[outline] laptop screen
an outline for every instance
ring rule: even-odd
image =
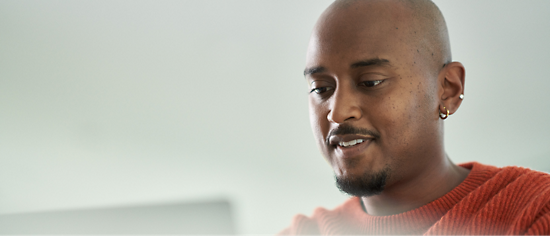
[[[28,213],[0,215],[0,234],[211,234],[223,234],[227,235],[236,234],[235,230],[230,203],[226,201],[214,201],[212,202],[182,203],[125,207],[102,208],[75,210]]]

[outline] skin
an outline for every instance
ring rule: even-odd
[[[420,207],[446,194],[465,179],[470,171],[452,163],[444,151],[443,120],[439,118],[439,112],[454,114],[461,103],[460,94],[464,93],[465,70],[460,62],[451,62],[450,48],[445,23],[437,7],[428,1],[336,1],[320,17],[313,32],[307,52],[305,76],[311,91],[309,97],[310,119],[314,135],[323,154],[338,178],[357,178],[365,174],[373,174],[388,168],[390,174],[384,189],[379,195],[361,197],[366,213],[379,216],[397,214]],[[369,130],[371,134],[329,136],[330,132],[343,126],[349,126]],[[347,150],[326,141],[338,141],[362,138],[367,141]]]

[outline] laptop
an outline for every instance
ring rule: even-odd
[[[198,235],[203,234],[214,235],[218,234],[229,235],[236,235],[231,206],[227,200],[218,201],[198,202],[191,203],[187,202],[164,204],[120,207],[87,209],[43,212],[10,214],[0,215],[0,234],[143,234],[171,234],[184,235],[189,234]]]

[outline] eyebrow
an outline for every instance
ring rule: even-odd
[[[372,66],[387,66],[392,64],[386,59],[376,58],[372,58],[374,59],[369,59],[356,62],[351,65],[351,68],[367,67]]]
[[[387,59],[375,58],[371,58],[373,59],[368,59],[359,61],[352,64],[351,64],[350,68],[356,68],[374,66],[387,66],[392,64]],[[316,67],[306,68],[304,71],[304,76],[305,76],[317,73],[321,73],[326,71],[326,68],[322,66],[318,66]]]
[[[326,71],[326,68],[321,66],[316,66],[318,67],[306,68],[304,71],[304,76],[305,76],[317,73],[321,73]]]

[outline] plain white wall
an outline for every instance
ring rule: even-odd
[[[307,109],[307,87],[302,75],[306,46],[313,23],[331,0],[283,1],[228,0],[194,1],[5,1],[0,1],[0,213],[22,212],[168,202],[172,201],[229,198],[234,204],[239,233],[274,233],[285,227],[295,213],[310,214],[316,206],[334,207],[347,198],[334,187],[332,172],[319,153],[311,135]],[[455,162],[476,161],[500,166],[519,165],[550,172],[549,154],[550,81],[547,75],[550,32],[549,1],[481,1],[477,0],[445,1],[438,0],[438,4],[446,17],[450,32],[454,60],[463,62],[466,68],[466,98],[458,112],[446,121],[446,149]]]

